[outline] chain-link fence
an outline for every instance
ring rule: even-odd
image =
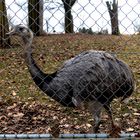
[[[85,137],[89,138],[96,137],[121,137],[135,136],[139,137],[140,129],[140,52],[139,41],[140,23],[139,21],[140,7],[139,1],[124,0],[120,1],[115,0],[111,1],[97,0],[81,1],[77,0],[30,0],[28,1],[24,0],[20,1],[16,0],[2,0],[0,3],[0,10],[1,14],[0,27],[1,35],[0,39],[1,43],[0,50],[0,81],[1,85],[0,90],[0,134],[0,138],[33,138],[37,137],[39,138],[54,137],[81,138]],[[128,98],[130,102],[126,103]]]

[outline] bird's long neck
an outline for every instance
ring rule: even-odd
[[[61,94],[56,93],[58,92],[57,86],[55,85],[56,81],[52,79],[56,77],[57,72],[50,74],[46,74],[42,71],[40,69],[35,62],[35,61],[32,56],[32,52],[31,43],[33,42],[26,42],[29,40],[24,40],[23,38],[23,40],[25,44],[24,51],[24,55],[25,61],[28,67],[28,68],[33,80],[40,89],[49,96],[51,97],[58,102],[65,106],[74,107],[75,107],[75,106],[72,101],[71,98],[72,91],[70,89],[69,94],[65,94],[67,95],[63,98],[62,98]]]
[[[35,82],[38,87],[42,90],[47,90],[47,88],[49,84],[52,80],[54,78],[55,74],[54,75],[52,74],[48,75],[50,74],[46,74],[42,71],[41,70],[37,65],[35,61],[32,56],[32,47],[31,49],[32,40],[25,40],[23,37],[23,41],[25,45],[24,46],[24,58],[27,65],[30,73],[34,82]],[[44,84],[46,89],[43,89],[43,88]],[[49,96],[51,96],[50,94]]]

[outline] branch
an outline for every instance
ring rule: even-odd
[[[110,1],[106,1],[106,3],[110,17],[112,18],[113,14],[113,9],[111,9],[111,3],[108,2]]]
[[[108,11],[112,11],[111,8],[111,6],[109,2],[110,1],[106,1],[106,6],[107,4]]]
[[[75,4],[76,0],[71,0],[71,7]]]

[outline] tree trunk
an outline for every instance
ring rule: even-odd
[[[113,3],[112,3],[108,1],[106,3],[110,17],[111,21],[112,35],[119,35],[120,33],[119,28],[118,13],[118,1],[114,0],[113,1]]]
[[[74,32],[73,27],[73,17],[71,13],[72,6],[73,6],[76,1],[77,0],[62,0],[63,4],[64,4],[65,16],[65,28],[64,26],[65,30],[65,33],[73,33]]]
[[[6,34],[8,31],[9,33],[9,25],[7,17],[7,13],[6,9],[5,0],[0,0],[0,47],[4,48],[10,46],[10,38],[7,39]]]
[[[71,13],[71,9],[65,9],[65,33],[73,33],[74,32],[73,29],[73,17]]]
[[[28,0],[28,24],[29,28],[33,31],[36,36],[38,36],[42,34],[43,32],[43,0]]]

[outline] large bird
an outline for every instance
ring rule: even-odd
[[[28,68],[33,80],[38,87],[45,93],[56,101],[64,106],[69,107],[76,107],[78,108],[85,104],[92,114],[95,121],[94,129],[93,129],[96,134],[99,128],[100,122],[101,121],[100,116],[102,108],[105,108],[109,116],[112,125],[112,129],[114,128],[115,124],[112,117],[112,113],[110,105],[113,99],[119,97],[123,100],[130,96],[134,89],[134,80],[132,72],[128,65],[111,54],[103,51],[96,51],[92,50],[86,51],[64,62],[61,68],[60,68],[55,72],[51,74],[47,74],[42,71],[37,65],[35,61],[32,56],[32,50],[31,46],[33,38],[33,34],[31,30],[25,26],[20,24],[15,26],[7,35],[18,35],[22,38],[24,45],[23,47],[24,51],[24,58]]]

